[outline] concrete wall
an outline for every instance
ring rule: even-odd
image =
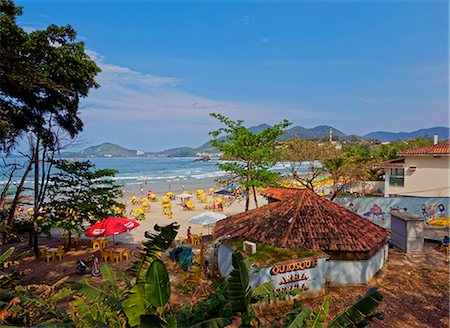
[[[395,186],[389,186],[389,195],[413,196],[422,197],[450,197],[450,157],[448,156],[437,157],[429,156],[405,156],[405,181],[403,187]]]
[[[308,278],[298,282],[296,288],[305,289],[302,293],[305,297],[314,297],[320,295],[325,289],[326,281],[333,285],[354,285],[367,283],[384,265],[388,257],[388,246],[386,245],[376,253],[371,259],[363,261],[355,261],[329,260],[325,257],[317,258],[317,266],[310,269],[296,271],[295,273],[306,273]],[[287,274],[274,276],[270,274],[271,267],[265,268],[259,268],[255,267],[250,272],[250,285],[257,286],[268,281],[272,281],[274,285],[274,289],[280,287],[279,280]],[[232,261],[231,259],[233,251],[228,247],[220,244],[218,252],[218,264],[220,272],[222,276],[228,276],[232,270]],[[294,285],[294,283],[283,285],[285,286]]]
[[[371,259],[362,261],[353,261],[331,260],[327,260],[327,265],[326,278],[330,285],[347,285],[366,284],[384,265],[388,258],[388,246],[386,245],[376,253]]]
[[[224,277],[228,276],[231,272],[233,270],[232,259],[232,255],[234,251],[227,246],[221,243],[218,247],[217,258],[217,262],[220,274]]]

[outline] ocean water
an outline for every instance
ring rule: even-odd
[[[207,162],[195,162],[196,158],[190,157],[169,158],[167,157],[155,158],[151,157],[145,158],[106,157],[104,158],[88,158],[95,165],[97,169],[114,169],[119,171],[114,179],[119,183],[123,185],[129,190],[145,189],[162,190],[180,190],[185,188],[191,188],[197,186],[209,186],[214,185],[214,179],[226,174],[217,167],[219,161],[213,159]],[[278,163],[272,170],[287,174],[286,165],[288,164]],[[26,182],[26,186],[31,187],[33,176],[31,172]],[[15,176],[16,181],[21,178],[22,172],[20,169]],[[0,181],[0,190],[6,182],[3,176]],[[23,159],[15,157],[14,160],[23,161]],[[305,165],[305,172],[308,170]]]

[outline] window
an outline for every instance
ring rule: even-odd
[[[389,184],[391,186],[398,186],[403,187],[404,185],[404,168],[393,168],[390,173]]]

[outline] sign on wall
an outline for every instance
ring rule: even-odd
[[[310,269],[317,267],[317,259],[307,259],[291,263],[274,265],[269,271],[275,286],[274,291],[287,291],[295,289],[299,289],[305,291],[309,289],[308,280],[311,280],[313,272]]]

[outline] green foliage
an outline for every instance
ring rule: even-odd
[[[233,313],[240,313],[242,318],[242,326],[247,327],[251,325],[251,320],[256,316],[251,305],[252,292],[249,283],[249,276],[242,255],[236,251],[232,256],[233,269],[228,279],[228,289],[229,299]]]
[[[295,257],[297,258],[301,258],[322,254],[318,251],[310,250],[301,250],[281,248],[274,246],[262,243],[258,243],[258,251],[254,254],[248,254],[248,260],[261,264],[268,265],[285,261],[291,260]],[[244,239],[240,238],[234,238],[227,242],[232,248],[243,252],[243,243]]]
[[[137,278],[138,282],[145,281],[147,272],[152,262],[157,259],[161,259],[161,254],[169,248],[176,236],[178,232],[179,225],[174,222],[165,226],[154,225],[154,229],[157,233],[145,232],[145,236],[148,240],[142,242],[139,253],[139,257],[133,264],[131,271],[132,276]]]
[[[131,326],[143,325],[142,321],[160,322],[161,326],[168,324],[165,318],[156,316],[155,315],[157,308],[162,308],[168,302],[170,295],[170,287],[168,274],[164,264],[161,260],[161,254],[169,248],[178,233],[179,224],[173,223],[166,226],[162,226],[155,225],[154,229],[156,233],[145,232],[145,237],[149,239],[142,243],[138,259],[133,264],[131,272],[136,279],[135,284],[128,288],[125,297],[122,301],[123,309],[130,325]]]
[[[276,164],[279,150],[276,145],[276,139],[286,132],[285,130],[291,123],[286,120],[280,123],[256,133],[253,132],[243,126],[243,120],[233,121],[220,114],[212,113],[211,116],[217,119],[226,126],[217,130],[210,132],[212,137],[211,144],[224,154],[224,158],[230,159],[230,162],[222,163],[218,164],[219,168],[224,171],[229,173],[231,181],[237,182],[244,186],[247,190],[246,197],[247,197],[246,210],[248,210],[249,190],[252,188],[263,187],[276,182],[280,175],[269,170]]]
[[[45,30],[36,30],[29,33],[17,25],[16,20],[22,13],[22,8],[15,6],[12,0],[0,0],[0,32],[2,39],[0,46],[0,78],[2,82],[0,88],[0,124],[1,128],[0,140],[3,145],[0,149],[7,150],[14,145],[20,135],[25,132],[32,131],[40,136],[44,143],[48,145],[55,143],[55,136],[51,126],[47,125],[49,119],[72,137],[82,130],[83,123],[78,115],[79,103],[80,99],[86,97],[90,89],[99,87],[94,78],[101,70],[85,52],[84,43],[76,41],[76,32],[70,25],[64,26],[49,25]]]
[[[46,285],[40,285],[16,286],[12,289],[8,290],[4,289],[0,295],[0,324],[9,325],[23,325],[30,326],[39,324],[66,323],[70,322],[70,318],[66,313],[64,308],[59,305],[60,301],[71,294],[72,290],[61,286],[69,277],[65,277],[54,284],[50,286]]]
[[[378,292],[377,288],[370,288],[364,296],[359,296],[356,303],[347,308],[344,312],[338,314],[328,326],[330,328],[355,327],[364,327],[370,323],[374,318],[383,319],[383,314],[376,312],[376,308],[379,306],[383,299],[383,296]]]
[[[147,280],[145,285],[147,298],[150,304],[154,307],[159,307],[164,305],[168,302],[170,295],[170,286],[168,273],[166,268],[164,264],[161,260],[154,260],[147,272]]]
[[[114,177],[117,171],[107,169],[95,170],[95,165],[88,161],[77,161],[71,162],[64,160],[54,161],[54,167],[59,171],[50,178],[50,183],[48,196],[49,200],[46,206],[52,209],[52,215],[49,219],[54,224],[68,231],[82,231],[82,227],[84,223],[92,224],[113,215],[115,207],[123,207],[123,205],[117,202],[116,198],[122,195],[120,187],[110,178]]]
[[[102,325],[106,325],[112,327],[121,327],[126,320],[122,312],[121,299],[127,287],[119,284],[120,278],[123,274],[120,270],[113,272],[108,264],[103,263],[100,267],[104,281],[98,287],[93,285],[85,278],[80,281],[71,284],[71,288],[77,292],[71,305],[71,317],[77,325],[94,327]]]

